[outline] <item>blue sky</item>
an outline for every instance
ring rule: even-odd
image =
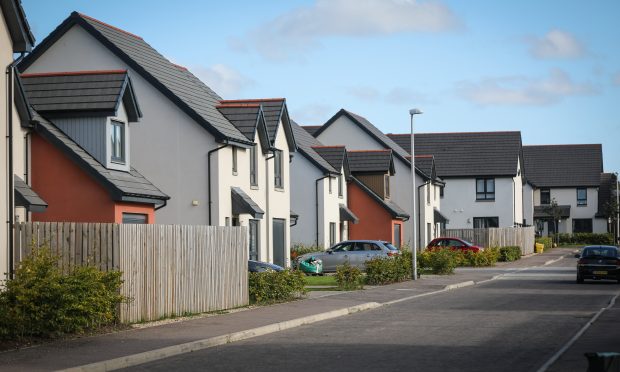
[[[620,171],[620,115],[615,110],[620,104],[620,0],[583,1],[563,0],[478,1],[336,0],[294,0],[209,2],[184,0],[174,6],[168,1],[21,0],[36,38],[40,41],[74,10],[78,11],[139,35],[169,59],[188,68],[225,98],[286,97],[291,117],[303,125],[321,125],[342,107],[364,116],[385,132],[400,133],[409,131],[409,108],[418,107],[425,113],[415,118],[418,132],[442,132],[520,130],[525,144],[603,143],[605,171]]]

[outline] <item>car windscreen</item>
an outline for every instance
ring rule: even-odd
[[[474,244],[468,241],[464,240],[461,241],[465,244],[465,245],[470,246],[470,247],[474,245]]]
[[[586,248],[588,249],[584,249],[582,256],[585,257],[617,257],[617,250],[612,248]]]
[[[386,242],[385,244],[384,242],[384,246],[388,248],[390,250],[395,251],[400,250],[394,246],[390,243]]]

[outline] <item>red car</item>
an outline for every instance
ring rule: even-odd
[[[456,250],[478,252],[485,249],[475,245],[469,242],[459,238],[445,237],[441,237],[433,240],[428,244],[427,249],[431,250],[443,248],[449,248],[452,250]]]

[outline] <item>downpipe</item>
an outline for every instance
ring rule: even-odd
[[[211,158],[213,154],[214,153],[225,148],[229,146],[230,145],[226,144],[222,146],[221,146],[209,151],[208,154],[208,223],[211,227],[212,223],[212,189],[211,182],[212,184],[211,169],[212,169],[211,164]]]

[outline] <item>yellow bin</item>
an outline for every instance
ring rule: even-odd
[[[535,249],[536,253],[542,253],[544,250],[544,244],[540,243],[535,243]]]

